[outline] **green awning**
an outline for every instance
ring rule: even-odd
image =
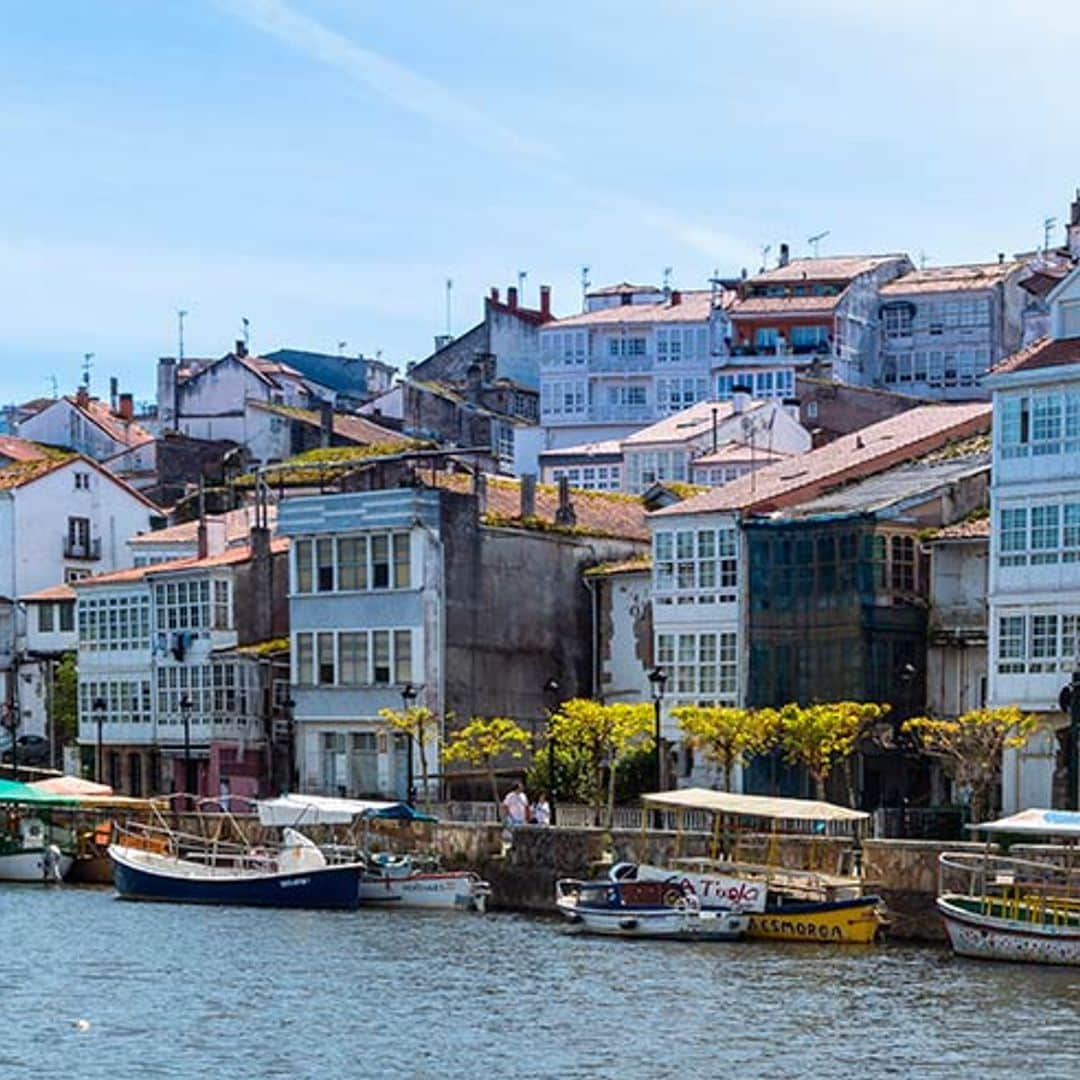
[[[42,791],[28,784],[6,779],[0,779],[0,802],[33,804],[44,806],[70,806],[76,804],[79,800]]]

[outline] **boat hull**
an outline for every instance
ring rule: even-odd
[[[580,933],[630,938],[667,939],[686,941],[733,941],[741,939],[745,935],[749,917],[731,912],[685,911],[670,908],[642,909],[623,908],[615,909],[591,908],[560,900],[558,906],[573,931]]]
[[[38,883],[46,882],[46,858],[44,849],[32,849],[0,856],[0,881]],[[61,854],[57,863],[61,880],[68,875],[73,861],[71,855]]]
[[[217,875],[198,876],[190,871],[169,873],[169,859],[162,857],[156,865],[145,865],[114,845],[108,850],[113,866],[113,881],[121,899],[183,903],[287,908],[352,910],[358,907],[360,866],[355,864],[333,865],[285,873],[237,876]]]
[[[364,874],[360,877],[359,902],[364,905],[382,905],[399,907],[459,910],[484,912],[489,887],[471,872],[453,873],[421,873],[402,876]]]
[[[751,915],[747,936],[752,939],[839,944],[869,944],[875,940],[881,927],[881,921],[877,913],[879,901],[874,895],[844,900],[768,905],[763,913]]]
[[[945,896],[937,898],[937,908],[943,920],[947,936],[955,953],[965,957],[988,960],[1074,966],[1080,966],[1080,930],[1076,927],[1041,925],[1027,921],[997,917],[967,910],[954,898]]]

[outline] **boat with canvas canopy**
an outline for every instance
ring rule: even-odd
[[[260,824],[272,826],[328,825],[347,827],[345,842],[323,845],[323,849],[334,859],[347,858],[364,864],[359,883],[359,901],[365,905],[451,909],[484,912],[491,887],[473,871],[463,870],[446,871],[440,869],[437,859],[408,853],[372,852],[368,828],[372,822],[433,822],[437,819],[404,803],[291,794],[258,802],[257,807]]]
[[[850,837],[854,845],[869,814],[819,800],[769,797],[691,788],[643,795],[644,806],[673,817],[680,839],[688,813],[711,820],[712,846],[709,858],[682,858],[678,854],[664,866],[621,864],[612,869],[624,879],[659,880],[675,873],[695,891],[705,909],[724,910],[737,906],[750,914],[748,938],[861,945],[874,941],[884,925],[879,897],[864,894],[861,878],[851,873],[791,869],[780,865],[779,843],[788,830],[809,837],[812,849],[818,837]],[[744,857],[747,848],[762,856],[758,860]]]
[[[59,882],[70,872],[74,856],[70,831],[59,827],[52,821],[52,810],[75,805],[73,799],[42,790],[34,785],[0,778],[0,881],[31,882]]]
[[[1080,965],[1080,868],[1077,864],[1075,847],[1080,837],[1080,812],[1032,808],[994,821],[968,826],[969,830],[987,835],[985,852],[944,852],[940,855],[937,906],[954,952],[965,957],[1062,965]],[[1030,854],[1008,855],[990,851],[992,839],[1036,841],[1037,849]],[[1053,840],[1067,841],[1062,847],[1050,849],[1040,846]]]

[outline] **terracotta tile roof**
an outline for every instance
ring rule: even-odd
[[[990,534],[990,520],[988,516],[958,522],[942,528],[937,531],[932,539],[936,542],[941,541],[989,540]]]
[[[885,298],[918,294],[939,293],[959,291],[974,291],[992,288],[1023,267],[1023,263],[1018,261],[1000,263],[957,265],[914,270],[890,281],[879,289],[879,295]]]
[[[402,442],[404,438],[401,432],[380,425],[366,418],[350,414],[335,412],[333,419],[333,432],[337,435],[359,445],[381,445]],[[247,404],[256,409],[276,414],[316,428],[321,426],[321,415],[318,410],[301,408],[251,400]]]
[[[625,293],[658,293],[663,291],[655,285],[647,284],[635,284],[624,281],[615,284],[590,290],[586,293],[586,297],[599,297],[617,295],[621,295]]]
[[[642,445],[679,442],[694,438],[708,432],[713,425],[713,411],[716,410],[716,419],[719,424],[730,419],[735,411],[732,401],[705,401],[698,402],[691,406],[667,417],[632,434],[623,440],[624,448],[635,449]],[[757,411],[767,404],[763,401],[753,401],[747,406],[746,413]]]
[[[905,254],[885,254],[792,259],[786,266],[773,268],[749,279],[750,283],[769,282],[840,282],[849,281],[859,275],[876,269],[889,262],[907,259]]]
[[[1069,267],[1042,267],[1037,269],[1027,277],[1018,282],[1019,287],[1034,296],[1045,297],[1057,286],[1068,273]]]
[[[114,413],[108,404],[97,398],[90,398],[86,405],[81,405],[75,395],[67,395],[64,399],[77,411],[107,434],[110,438],[128,448],[152,441],[153,437],[147,430],[133,420],[125,420]]]
[[[198,520],[192,520],[158,530],[153,530],[138,534],[127,541],[129,545],[137,547],[165,544],[196,543],[198,536]],[[215,518],[225,520],[225,543],[231,546],[246,538],[255,522],[255,508],[251,506],[229,511],[221,515],[211,515]],[[272,504],[267,507],[269,524],[272,531],[276,523],[277,506]]]
[[[792,296],[770,297],[756,296],[738,300],[733,305],[730,312],[732,319],[736,321],[741,317],[774,316],[783,314],[812,316],[817,315],[830,316],[843,298],[843,293],[831,296]]]
[[[577,518],[572,531],[583,534],[647,541],[649,536],[644,505],[639,498],[619,494],[574,490],[570,498]],[[487,508],[485,520],[491,524],[516,524],[529,527],[520,517],[520,481],[503,477],[487,476]],[[546,527],[556,530],[555,513],[558,506],[558,489],[556,485],[536,484],[536,510],[534,525],[542,529]],[[472,493],[473,477],[463,474],[437,473],[434,486],[461,493]],[[431,483],[430,476],[420,478],[426,483]]]
[[[196,556],[191,556],[143,567],[128,568],[82,579],[75,584],[77,589],[133,583],[162,574],[209,569],[245,563],[251,558],[251,547],[247,545],[200,559]],[[271,555],[288,551],[289,538],[277,537],[270,540]]]
[[[546,329],[560,330],[566,328],[644,324],[676,322],[705,322],[710,318],[712,307],[712,292],[708,290],[694,290],[679,293],[680,298],[678,303],[665,302],[645,304],[619,305],[558,319],[548,324]]]
[[[842,437],[808,453],[768,466],[687,501],[655,512],[655,516],[717,511],[762,511],[797,505],[817,497],[838,484],[874,474],[990,428],[991,406],[987,403],[921,406]]]
[[[766,450],[760,447],[751,448],[748,444],[730,441],[715,452],[696,457],[690,462],[691,468],[728,463],[753,463],[760,465],[786,460],[800,455],[774,450]]]
[[[70,584],[63,583],[44,588],[33,593],[24,595],[20,599],[27,602],[72,601],[76,599],[76,593]]]
[[[622,440],[613,439],[574,445],[567,447],[542,451],[539,456],[541,462],[547,463],[556,462],[563,457],[586,459],[600,457],[617,457],[621,455],[622,449]]]
[[[13,462],[26,462],[39,460],[47,456],[42,447],[32,441],[9,435],[0,435],[0,458],[6,458]]]
[[[585,577],[602,577],[633,573],[651,572],[652,560],[650,555],[643,555],[636,558],[613,562],[603,563],[585,570]]]
[[[549,312],[545,312],[538,309],[530,308],[519,305],[512,307],[506,302],[490,296],[485,299],[486,307],[494,308],[506,314],[513,315],[526,322],[538,325],[542,325],[554,320],[555,316]]]
[[[0,469],[0,490],[14,490],[35,481],[79,457],[75,454],[58,454],[54,453],[46,457],[16,462]]]
[[[999,361],[990,371],[994,375],[1072,365],[1080,363],[1080,338],[1055,339],[1050,337],[1042,337],[1022,349]]]

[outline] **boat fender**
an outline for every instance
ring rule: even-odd
[[[638,924],[638,920],[635,918],[626,918],[619,921],[619,927],[624,930],[632,930],[637,928]]]
[[[665,906],[674,907],[679,906],[681,902],[685,903],[685,898],[679,888],[671,887],[665,890],[662,897],[662,900]]]

